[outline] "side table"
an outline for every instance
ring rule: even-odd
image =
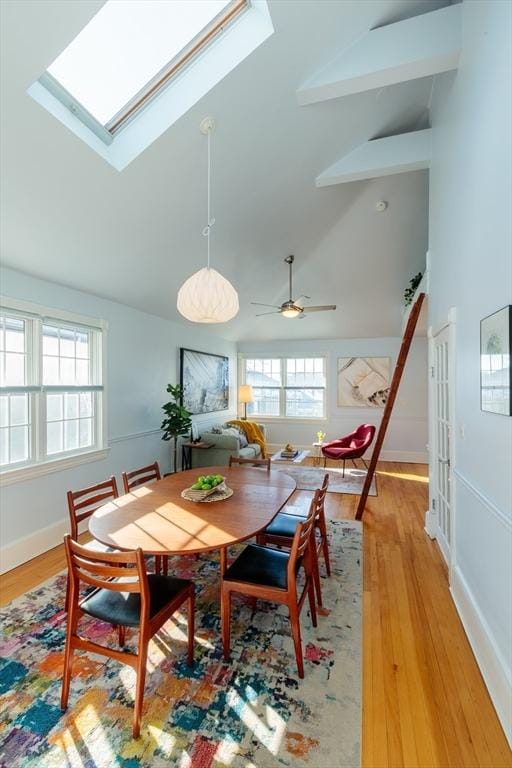
[[[212,448],[216,444],[200,442],[195,443],[190,441],[182,443],[182,471],[192,469],[192,448],[206,450]]]
[[[322,456],[321,448],[324,442],[315,442],[312,444],[313,448],[313,455],[312,457],[314,466],[318,466],[321,464]]]

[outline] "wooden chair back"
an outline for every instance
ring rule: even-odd
[[[229,463],[230,468],[234,465],[251,465],[255,467],[263,467],[270,471],[271,466],[271,462],[270,458],[262,459],[255,458],[253,459],[249,458],[239,457],[230,456]]]
[[[70,596],[71,604],[75,603],[80,592],[80,583],[99,589],[122,592],[137,593],[141,595],[141,619],[144,613],[143,605],[145,601],[149,610],[149,588],[143,552],[140,548],[134,551],[116,552],[97,552],[81,545],[72,539],[70,535],[66,535],[64,541],[70,581]]]
[[[100,506],[110,499],[119,497],[116,479],[113,475],[109,479],[101,483],[87,487],[77,491],[68,491],[67,495],[68,509],[70,518],[71,536],[74,540],[78,540],[78,529],[79,523],[92,515],[96,510]]]
[[[308,554],[308,550],[313,532],[315,521],[318,511],[318,500],[321,492],[317,490],[311,503],[307,518],[302,522],[298,523],[295,533],[290,551],[290,555],[288,563],[288,575],[289,583],[291,583],[290,579],[294,580],[302,561]]]
[[[326,473],[323,480],[322,485],[316,492],[313,502],[316,504],[317,515],[324,511],[325,500],[328,488],[329,482],[329,475]]]
[[[130,493],[130,491],[139,486],[149,482],[162,479],[158,461],[156,461],[152,464],[129,472],[123,472],[122,475],[124,489],[125,493]]]

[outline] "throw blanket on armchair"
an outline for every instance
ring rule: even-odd
[[[245,433],[249,443],[255,443],[259,445],[261,449],[261,454],[262,458],[266,458],[266,443],[262,432],[258,424],[244,420],[233,420],[227,423],[243,430]]]

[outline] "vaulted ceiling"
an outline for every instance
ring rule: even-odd
[[[306,106],[298,106],[296,89],[369,29],[443,7],[449,3],[426,0],[275,0],[269,2],[275,33],[121,173],[111,167],[28,96],[27,89],[103,4],[92,0],[3,0],[2,6],[2,189],[1,202],[2,262],[8,266],[178,321],[175,293],[185,278],[205,264],[205,243],[201,233],[206,221],[206,145],[198,125],[205,115],[213,115],[217,124],[213,148],[213,206],[216,223],[212,237],[212,262],[239,290],[241,309],[235,321],[210,329],[230,339],[322,338],[399,335],[402,293],[410,277],[423,267],[427,248],[428,174],[425,170],[323,188],[314,186],[317,175],[362,142],[374,137],[427,125],[432,78],[424,78]],[[296,254],[295,293],[311,295],[313,304],[337,303],[339,310],[291,322],[277,316],[257,318],[251,300],[278,304],[287,297],[287,274],[283,259],[289,253]],[[375,203],[382,198],[389,203],[386,212],[376,212]]]

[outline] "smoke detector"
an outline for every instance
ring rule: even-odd
[[[388,205],[387,201],[381,200],[379,200],[376,204],[375,208],[377,212],[383,212],[387,209]]]

